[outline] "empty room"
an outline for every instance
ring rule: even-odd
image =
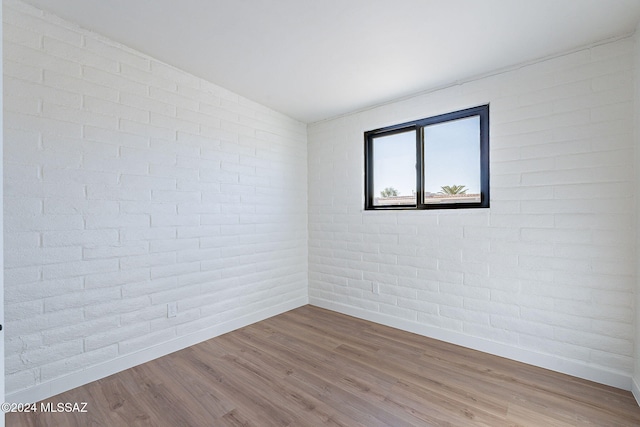
[[[2,5],[2,171],[3,276],[0,308],[4,374],[0,390],[6,426],[640,426],[640,371],[640,3],[636,0],[276,0],[3,0]]]

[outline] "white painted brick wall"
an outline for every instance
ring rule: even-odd
[[[551,356],[564,361],[630,377],[633,369],[634,347],[634,289],[636,285],[635,217],[634,110],[634,38],[628,38],[580,50],[502,73],[309,126],[309,302],[389,323],[436,328],[441,337],[480,339],[517,350]],[[490,102],[491,162],[491,208],[487,210],[364,212],[363,131],[479,105]],[[371,281],[379,286],[380,295],[372,293]]]
[[[203,330],[281,303],[307,298],[307,269],[306,126],[228,91],[19,2],[4,1],[5,127],[5,263],[7,382],[8,394],[95,366],[172,339]],[[178,317],[167,319],[167,302],[178,302]]]

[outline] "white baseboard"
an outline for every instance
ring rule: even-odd
[[[304,296],[239,318],[233,319],[227,322],[153,346],[137,352],[120,357],[98,365],[91,366],[84,370],[48,381],[27,389],[5,395],[5,402],[30,403],[39,401],[130,368],[226,333],[308,304],[308,298]]]
[[[636,379],[634,378],[632,378],[632,387],[631,391],[635,399],[639,406],[640,406],[640,387],[636,381]]]
[[[386,315],[311,297],[302,297],[291,301],[191,334],[130,354],[112,360],[35,386],[6,395],[5,402],[27,403],[39,401],[163,356],[201,342],[302,306],[309,304],[355,317],[480,351],[615,387],[631,391],[640,406],[640,387],[630,376],[582,364],[554,356],[539,353],[455,332],[420,324]]]
[[[538,353],[534,351],[523,349],[452,331],[413,322],[378,313],[321,299],[310,297],[309,304],[348,315],[446,342],[536,366],[584,379],[626,390],[631,390],[632,382],[629,375],[583,364],[552,355]],[[637,400],[640,395],[640,388],[633,392]]]

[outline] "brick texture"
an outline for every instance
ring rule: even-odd
[[[309,290],[312,303],[410,322],[562,359],[629,377],[633,370],[634,344],[635,228],[634,99],[634,38],[627,38],[591,47],[369,110],[309,125]],[[363,131],[470,107],[490,103],[491,163],[491,209],[483,210],[364,212]]]
[[[219,87],[14,0],[4,1],[5,166],[6,312],[6,389],[9,394],[128,354],[150,346],[229,321],[240,314],[250,313],[307,295],[306,125],[298,122]],[[177,302],[178,316],[167,319],[166,303]]]
[[[637,46],[633,37],[604,43],[372,109],[307,126],[203,80],[15,0],[4,1],[4,148],[6,391],[11,394],[97,366],[279,304],[309,296],[311,303],[356,310],[556,358],[631,377],[634,363],[636,264],[636,171],[634,125],[634,85],[638,85]],[[491,208],[487,210],[363,212],[363,131],[487,103],[491,109]],[[168,302],[177,302],[178,317],[166,318]]]

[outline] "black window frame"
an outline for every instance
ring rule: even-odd
[[[404,123],[365,132],[364,137],[365,146],[364,151],[365,163],[364,167],[365,177],[365,210],[424,210],[486,208],[490,208],[489,145],[489,104],[479,106]],[[480,202],[440,203],[424,203],[424,170],[423,165],[424,151],[423,134],[422,129],[426,126],[472,117],[479,116],[480,128]],[[374,159],[373,142],[375,138],[397,134],[415,131],[416,137],[416,200],[414,204],[396,205],[374,205],[374,173],[373,169]]]

